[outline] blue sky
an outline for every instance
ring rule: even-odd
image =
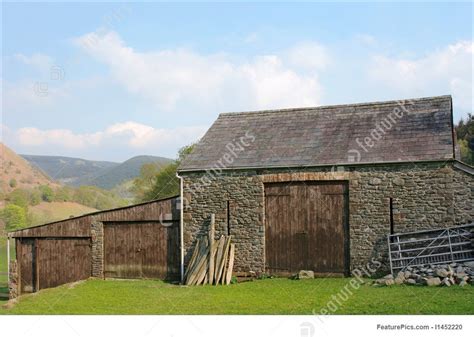
[[[174,157],[177,149],[198,139],[221,112],[335,104],[453,94],[455,120],[473,111],[472,80],[473,43],[472,38],[472,4],[344,3],[257,4],[121,3],[34,3],[2,3],[2,131],[3,141],[19,153],[75,156],[93,159],[122,161],[138,153]]]

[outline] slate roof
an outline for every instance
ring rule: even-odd
[[[452,111],[452,96],[439,96],[405,100],[303,108],[234,113],[222,113],[200,141],[179,167],[179,172],[211,169],[217,165],[228,169],[237,168],[257,168],[338,165],[361,163],[408,162],[445,160],[454,158]],[[231,151],[228,149],[240,144],[243,151]],[[245,144],[241,145],[241,137],[244,137]],[[365,143],[366,137],[374,142]]]

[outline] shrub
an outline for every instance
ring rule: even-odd
[[[7,231],[19,229],[26,227],[27,223],[26,214],[26,210],[18,205],[8,204],[0,213],[1,217],[5,223]]]
[[[11,188],[15,188],[17,186],[17,182],[16,179],[12,178],[11,180],[10,178],[9,185]]]

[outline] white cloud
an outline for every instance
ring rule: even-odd
[[[204,134],[206,127],[197,126],[195,127],[180,127],[172,129],[159,129],[146,125],[130,121],[126,122],[118,123],[112,125],[103,130],[91,133],[75,133],[68,129],[52,129],[44,130],[32,127],[22,128],[15,131],[9,130],[9,137],[8,142],[24,147],[45,147],[45,146],[70,150],[87,149],[97,149],[106,152],[106,148],[114,147],[119,148],[123,146],[137,150],[150,151],[154,153],[171,148],[181,147],[197,140]]]
[[[396,58],[379,55],[374,57],[371,67],[370,73],[371,79],[395,89],[400,92],[405,96],[415,93],[426,95],[437,94],[442,92],[454,94],[454,103],[464,109],[473,109],[472,80],[474,45],[473,41],[460,41],[416,59]]]
[[[21,62],[26,65],[31,66],[37,69],[38,70],[45,72],[45,71],[49,71],[54,62],[52,58],[50,56],[40,53],[35,53],[29,56],[19,53],[14,55],[15,59]]]
[[[131,92],[150,99],[161,108],[173,110],[179,102],[185,102],[194,106],[212,106],[224,102],[226,109],[238,108],[257,109],[310,105],[316,105],[320,103],[321,89],[318,78],[314,72],[301,71],[300,67],[310,67],[316,70],[323,69],[328,62],[323,46],[306,44],[291,51],[287,60],[287,54],[277,55],[261,55],[239,63],[226,54],[202,54],[186,49],[176,49],[151,52],[139,52],[126,45],[124,41],[113,31],[102,34],[90,33],[76,39],[77,44],[94,58],[108,65],[114,78]],[[306,55],[305,51],[311,54]]]
[[[312,42],[306,42],[293,47],[289,50],[288,55],[289,60],[292,65],[305,68],[307,70],[322,70],[326,68],[330,63],[329,53],[326,47],[320,44]]]

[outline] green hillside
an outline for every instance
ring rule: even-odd
[[[22,157],[35,166],[40,169],[53,179],[65,184],[72,186],[78,186],[83,185],[82,180],[92,179],[103,172],[103,171],[114,167],[120,165],[120,163],[105,161],[96,161],[70,157],[58,156],[28,155],[21,155]]]
[[[106,189],[111,189],[119,185],[125,181],[133,179],[139,175],[142,165],[148,163],[156,163],[161,167],[173,161],[167,158],[154,156],[137,156],[129,159],[123,163],[119,163],[104,161],[97,161],[59,156],[22,155],[22,157],[54,179],[64,184],[71,186],[94,186]]]

